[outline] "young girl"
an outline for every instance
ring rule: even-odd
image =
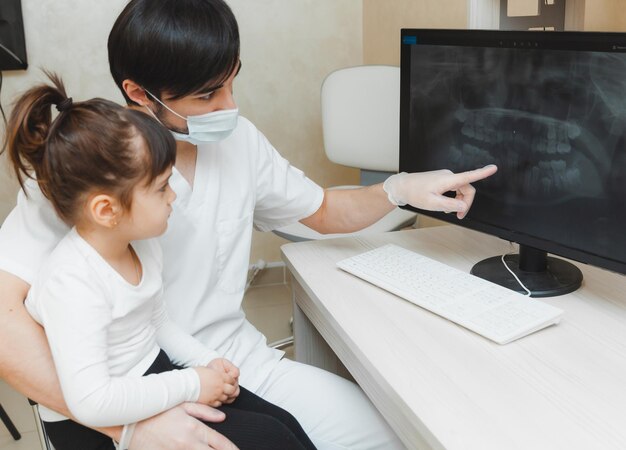
[[[170,133],[149,116],[101,99],[75,103],[66,94],[61,81],[51,74],[53,86],[43,85],[31,89],[16,102],[7,129],[8,153],[22,188],[27,195],[43,195],[51,202],[59,216],[71,229],[51,254],[25,300],[28,311],[45,329],[66,403],[76,422],[40,406],[40,411],[48,434],[56,450],[91,450],[114,449],[113,441],[88,427],[126,425],[119,448],[128,448],[133,424],[187,401],[204,403],[226,412],[226,421],[209,425],[223,434],[242,449],[314,449],[313,445],[295,419],[287,412],[265,401],[238,385],[239,371],[234,365],[177,328],[168,318],[162,301],[161,250],[154,238],[165,232],[175,196],[168,183],[176,156],[175,143]],[[51,106],[56,106],[59,115],[52,121]]]

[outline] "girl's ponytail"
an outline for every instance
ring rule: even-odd
[[[49,137],[54,130],[56,123],[62,119],[63,112],[53,122],[51,107],[56,106],[61,111],[65,111],[71,104],[71,100],[67,97],[63,83],[57,75],[46,73],[52,82],[52,85],[41,85],[31,89],[21,96],[14,106],[9,119],[6,131],[6,139],[4,148],[8,150],[8,156],[23,190],[25,178],[34,178],[35,174],[42,190],[47,195],[45,186],[49,176],[49,169],[46,156]]]
[[[51,202],[60,218],[68,224],[76,224],[82,216],[86,195],[97,191],[111,194],[118,198],[125,210],[130,210],[134,187],[139,183],[149,184],[174,163],[176,156],[176,144],[170,132],[145,113],[125,108],[113,102],[98,98],[74,103],[68,98],[63,83],[57,75],[47,73],[52,83],[35,87],[26,92],[14,105],[7,128],[5,146],[21,187],[26,194],[25,181],[29,178],[36,180],[42,193]],[[60,113],[53,121],[53,106]]]

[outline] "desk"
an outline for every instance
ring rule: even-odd
[[[359,237],[288,244],[282,247],[283,257],[292,274],[294,299],[294,320],[297,360],[341,373],[343,364],[390,424],[408,448],[499,450],[525,449],[626,449],[626,277],[578,263],[584,275],[583,287],[573,294],[543,300],[566,311],[560,324],[504,346],[498,345],[335,268],[336,261],[388,243],[400,245],[465,271],[480,259],[511,251],[510,243],[453,225]]]

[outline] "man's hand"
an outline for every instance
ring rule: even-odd
[[[475,188],[470,184],[495,174],[497,170],[496,165],[490,165],[483,168],[456,174],[448,170],[441,170],[418,173],[401,173],[388,178],[383,187],[391,202],[397,205],[403,205],[408,204],[419,209],[434,211],[442,211],[447,213],[456,212],[459,219],[464,218],[471,207],[475,194]],[[455,199],[442,195],[451,191],[456,193]]]
[[[128,450],[237,450],[237,447],[226,438],[200,421],[213,422],[222,422],[225,418],[225,414],[208,406],[196,403],[185,403],[137,424]]]

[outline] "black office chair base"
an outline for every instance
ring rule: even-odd
[[[1,404],[0,405],[0,419],[6,427],[10,433],[14,440],[20,440],[21,436],[17,429],[3,408]]]

